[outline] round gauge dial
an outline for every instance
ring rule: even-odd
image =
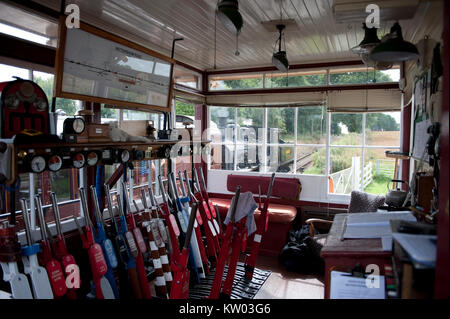
[[[40,173],[44,171],[46,166],[46,162],[43,156],[36,156],[34,157],[33,157],[30,164],[31,168],[31,170],[35,173]]]
[[[84,119],[80,118],[75,118],[72,125],[73,127],[73,131],[77,134],[81,134],[85,129],[85,123]]]
[[[82,134],[85,129],[85,122],[83,118],[66,118],[63,124],[63,132],[66,134]]]
[[[91,152],[87,154],[87,159],[86,157],[87,165],[90,166],[94,166],[98,163],[99,159],[99,157],[97,153],[95,152]]]
[[[23,82],[20,87],[20,91],[21,95],[25,97],[25,98],[29,98],[33,96],[34,92],[34,88],[31,82],[27,81],[25,82]]]
[[[82,153],[78,153],[73,156],[73,158],[72,163],[75,168],[81,168],[85,165],[86,161],[85,157]]]
[[[47,103],[44,99],[40,98],[37,98],[34,103],[35,108],[39,111],[45,111],[47,108]]]
[[[61,169],[63,163],[62,158],[58,155],[53,155],[49,158],[48,163],[48,167],[51,171],[55,172]]]
[[[122,162],[124,163],[129,161],[130,159],[130,152],[127,150],[123,150],[121,153],[120,157],[121,161]]]
[[[19,98],[15,95],[14,94],[10,94],[5,97],[5,105],[10,109],[17,109],[20,103],[20,102]]]

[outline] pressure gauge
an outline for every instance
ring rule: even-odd
[[[63,128],[63,132],[66,134],[80,134],[84,132],[85,128],[85,122],[83,118],[82,118],[76,117],[78,118],[68,118],[64,121]]]
[[[86,161],[88,166],[94,166],[98,163],[99,159],[99,155],[94,151],[90,152],[89,152],[86,157]]]
[[[86,161],[85,156],[81,153],[77,153],[73,156],[72,163],[73,167],[78,168],[78,169],[83,167],[85,165]]]
[[[49,159],[47,163],[49,170],[55,172],[61,169],[63,162],[62,158],[58,155],[52,155]]]
[[[34,103],[35,108],[39,111],[45,111],[47,108],[47,102],[42,98],[37,98]]]
[[[36,173],[40,173],[44,171],[46,166],[46,162],[43,156],[34,156],[31,160],[30,165],[32,172]]]
[[[130,159],[130,152],[127,150],[122,150],[120,154],[120,159],[122,163],[125,163],[129,161]]]
[[[20,101],[18,97],[14,94],[10,94],[5,97],[5,104],[8,109],[17,109],[20,103]]]

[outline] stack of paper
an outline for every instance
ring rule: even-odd
[[[437,235],[422,235],[403,233],[393,233],[393,237],[403,248],[409,256],[413,262],[420,264],[426,267],[434,267],[436,260],[436,245]]]
[[[402,211],[400,212],[374,213],[356,213],[348,215],[345,228],[345,232],[343,238],[348,239],[360,239],[364,238],[368,239],[375,238],[381,238],[382,242],[383,250],[391,251],[392,245],[392,232],[390,224],[390,220],[402,220],[415,222],[416,219],[411,212],[406,212]]]

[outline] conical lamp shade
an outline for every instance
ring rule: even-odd
[[[369,53],[375,46],[381,42],[377,35],[377,28],[367,28],[366,24],[364,22],[363,24],[363,28],[365,32],[365,34],[364,38],[359,44],[359,45],[353,48],[352,49],[353,52],[358,54]]]
[[[419,58],[419,53],[415,45],[409,42],[403,40],[401,28],[399,24],[395,23],[391,29],[390,36],[386,41],[381,43],[374,48],[369,54],[369,58],[375,61],[386,62],[392,62],[392,63],[405,61]]]
[[[217,15],[219,19],[226,29],[230,32],[235,35],[239,34],[242,28],[243,24],[243,19],[239,11],[238,0],[222,0],[218,6],[218,10]]]
[[[274,52],[272,59],[272,63],[280,72],[284,73],[288,72],[289,67],[289,63],[287,57],[286,51],[280,51],[275,53]]]

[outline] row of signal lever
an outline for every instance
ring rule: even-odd
[[[46,224],[40,194],[34,197],[40,225],[41,241],[35,244],[30,227],[27,200],[21,198],[27,244],[21,248],[18,240],[15,225],[8,225],[0,230],[0,263],[2,267],[4,281],[9,282],[13,299],[25,299],[80,298],[81,277],[89,278],[91,290],[89,297],[99,299],[114,299],[125,298],[152,299],[145,263],[150,258],[155,272],[155,291],[158,298],[185,299],[189,297],[190,279],[198,283],[214,269],[215,275],[209,298],[230,297],[235,269],[240,253],[245,250],[247,232],[245,219],[238,221],[235,217],[240,190],[238,186],[229,213],[231,218],[224,232],[217,206],[213,207],[207,192],[203,172],[200,167],[200,174],[193,169],[192,189],[187,171],[178,172],[179,189],[174,172],[169,174],[166,188],[160,175],[159,180],[162,203],[158,205],[152,187],[141,188],[140,198],[143,208],[133,199],[133,192],[122,182],[122,194],[117,193],[114,207],[109,184],[99,188],[90,187],[94,205],[94,214],[89,213],[86,188],[79,188],[81,207],[84,214],[85,226],[81,226],[77,217],[73,216],[81,239],[85,259],[89,261],[90,268],[82,267],[68,251],[61,225],[61,221],[56,195],[51,193],[52,206],[55,217],[56,238]],[[275,174],[272,174],[265,203],[261,205],[261,193],[259,207],[261,213],[255,238],[260,238],[253,242],[251,253],[246,260],[246,278],[251,280],[262,234],[268,229],[268,205]],[[106,210],[109,214],[110,226],[106,223],[100,202],[102,187],[106,198]],[[222,283],[222,275],[226,262],[229,266],[227,278]],[[25,274],[20,273],[18,264],[22,260]],[[136,213],[131,209],[133,204]]]
[[[148,188],[148,197],[144,188],[141,189],[141,202],[144,209],[140,210],[135,200],[130,200],[126,184],[122,182],[123,194],[117,194],[116,199],[117,205],[113,208],[110,187],[105,183],[104,188],[107,207],[112,227],[108,227],[99,204],[99,197],[95,187],[91,186],[90,190],[94,203],[94,214],[89,214],[86,189],[79,188],[81,206],[84,214],[85,226],[81,226],[77,217],[73,216],[89,261],[92,294],[98,299],[117,299],[125,295],[131,295],[138,299],[151,299],[151,294],[143,257],[150,255],[156,274],[155,287],[157,296],[164,298],[187,298],[189,279],[188,262],[190,269],[194,270],[197,280],[204,277],[209,271],[210,262],[207,257],[200,227],[204,222],[197,209],[199,205],[190,187],[187,171],[185,171],[185,181],[189,194],[185,189],[181,172],[179,172],[179,179],[183,197],[179,196],[174,174],[169,174],[168,185],[169,193],[165,189],[161,176],[159,178],[163,203],[158,206],[152,187]],[[66,247],[56,195],[52,191],[51,198],[55,219],[56,237],[54,237],[46,223],[40,195],[36,195],[34,199],[40,224],[41,240],[36,244],[30,227],[28,203],[24,198],[20,200],[25,227],[26,245],[21,247],[18,241],[15,226],[9,225],[0,230],[3,238],[9,236],[10,253],[0,257],[4,280],[10,284],[12,297],[16,299],[43,299],[62,298],[75,299],[80,297],[77,291],[81,286],[81,273],[89,269],[81,269]],[[217,236],[220,231],[217,220],[212,221],[210,209],[205,215],[205,206],[202,211],[206,223],[210,229],[205,232]],[[140,217],[139,226],[131,209],[132,203]],[[201,187],[195,170],[196,189],[201,193]],[[19,272],[19,261],[23,263],[24,274]],[[215,250],[208,249],[210,258],[213,251],[215,260]],[[119,222],[114,218],[117,210]],[[200,178],[204,184],[203,171]],[[151,206],[147,205],[150,197]]]

